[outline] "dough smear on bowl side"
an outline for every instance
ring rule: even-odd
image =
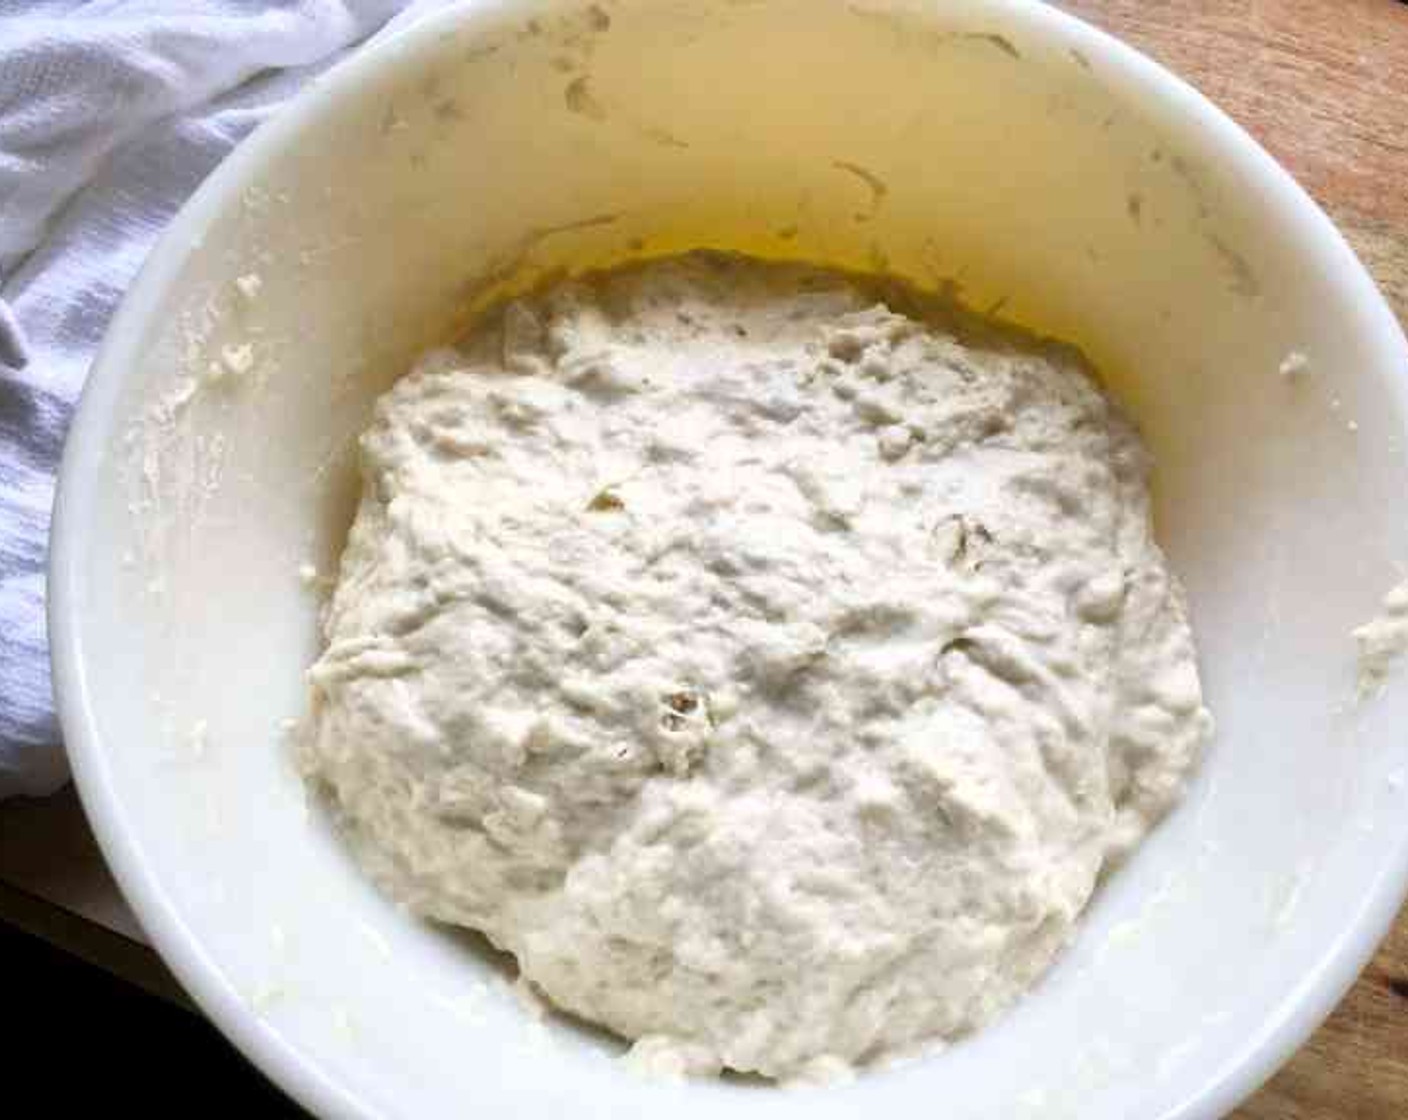
[[[565,282],[489,316],[459,350],[432,353],[382,399],[362,444],[363,494],[324,621],[327,647],[310,672],[313,705],[298,747],[304,774],[327,794],[360,861],[380,886],[420,916],[482,930],[552,1003],[634,1040],[644,1065],[697,1073],[725,1068],[785,1079],[869,1064],[974,1030],[1022,995],[1060,953],[1099,879],[1177,801],[1209,730],[1182,593],[1152,535],[1143,445],[1073,349],[1005,330],[902,288],[815,268],[701,252]]]
[[[1404,580],[1391,589],[1385,596],[1380,614],[1351,632],[1358,650],[1358,693],[1361,700],[1373,696],[1381,690],[1396,666],[1408,652],[1408,580]]]

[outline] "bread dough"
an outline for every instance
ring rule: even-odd
[[[778,1079],[879,1060],[972,1030],[1025,992],[1065,944],[1100,875],[1176,801],[1209,728],[1181,593],[1151,535],[1144,450],[1133,428],[1100,392],[1077,351],[1002,330],[905,290],[813,268],[698,253],[570,282],[501,310],[458,351],[433,354],[382,399],[362,444],[364,492],[325,619],[327,648],[310,672],[314,703],[300,750],[305,773],[329,794],[360,860],[379,884],[419,915],[484,931],[552,1003],[637,1041],[637,1056],[656,1069],[754,1071]]]

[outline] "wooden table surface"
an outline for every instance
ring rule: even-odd
[[[1408,5],[1398,0],[1059,0],[1057,5],[1122,38],[1189,80],[1253,134],[1301,182],[1334,219],[1377,280],[1403,323],[1408,326]],[[1408,914],[1405,910],[1381,952],[1325,1026],[1265,1088],[1234,1114],[1237,1120],[1406,1120],[1408,1116]]]

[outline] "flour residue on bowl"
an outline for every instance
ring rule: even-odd
[[[124,564],[139,565],[147,575],[147,593],[159,596],[167,591],[166,568],[171,554],[200,526],[208,506],[222,486],[231,454],[232,424],[211,422],[213,418],[228,419],[230,407],[242,394],[260,390],[274,368],[258,318],[259,303],[264,299],[264,276],[253,270],[238,274],[227,288],[192,302],[179,316],[166,385],[123,435],[123,471],[127,483],[129,512],[139,529],[136,552],[124,558]]]
[[[1377,694],[1383,687],[1408,650],[1408,578],[1384,595],[1381,612],[1370,621],[1356,628],[1351,634],[1357,646],[1358,692],[1361,699]]]

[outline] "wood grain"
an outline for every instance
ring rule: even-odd
[[[1305,186],[1334,219],[1378,281],[1401,320],[1408,326],[1408,6],[1395,0],[1060,0],[1059,6],[1122,38],[1189,80],[1249,130]],[[1235,1115],[1236,1120],[1405,1120],[1408,1116],[1408,912],[1404,910],[1388,940],[1341,1005],[1305,1048]]]

